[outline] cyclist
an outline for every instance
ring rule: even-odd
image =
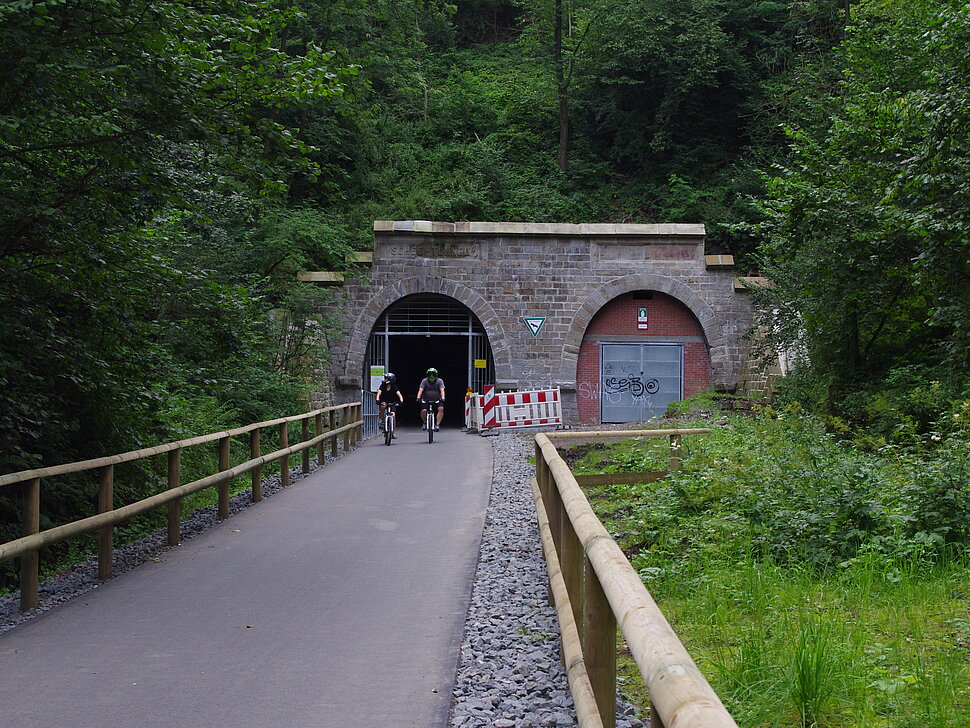
[[[428,403],[437,403],[436,423],[433,430],[438,431],[444,414],[443,405],[445,401],[445,383],[440,379],[436,368],[431,367],[427,369],[425,378],[421,381],[417,395],[417,399],[422,408],[421,413],[422,430],[426,430],[426,423]]]
[[[384,375],[381,385],[376,392],[376,400],[380,408],[380,417],[379,421],[380,429],[383,430],[383,425],[386,406],[388,402],[397,399],[399,403],[403,403],[404,399],[402,394],[396,384],[396,375],[389,372]],[[392,410],[392,416],[394,424],[394,429],[396,430],[396,412]],[[396,432],[391,434],[393,439],[397,438]]]

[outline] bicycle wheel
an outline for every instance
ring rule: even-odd
[[[385,445],[390,446],[392,442],[393,436],[393,420],[390,416],[385,419],[385,427],[384,429]]]
[[[433,410],[429,407],[427,419],[427,423],[428,438],[429,444],[433,443],[434,431],[435,416]]]

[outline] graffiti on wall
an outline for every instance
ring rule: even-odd
[[[636,375],[624,377],[606,377],[603,381],[603,390],[605,394],[621,394],[628,393],[635,397],[639,397],[645,394],[655,394],[660,388],[660,382],[653,378],[643,381],[642,375]]]
[[[579,382],[577,389],[577,397],[586,401],[598,402],[602,397],[608,404],[619,404],[652,406],[652,395],[658,392],[661,386],[657,379],[649,379],[645,381],[639,376],[623,377],[608,377],[603,380],[601,388],[594,382]]]
[[[596,383],[592,383],[587,381],[583,381],[578,384],[577,395],[580,399],[591,401],[599,401],[599,389]]]

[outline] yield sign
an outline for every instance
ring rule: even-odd
[[[537,337],[538,334],[546,319],[545,317],[523,317],[523,320],[531,332],[533,337]]]

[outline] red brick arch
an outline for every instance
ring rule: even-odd
[[[577,407],[579,421],[583,423],[597,423],[600,415],[600,341],[605,340],[638,343],[678,343],[683,347],[684,367],[683,387],[685,396],[689,397],[708,388],[711,378],[710,359],[702,327],[691,311],[682,303],[668,294],[652,291],[650,299],[639,299],[632,293],[625,293],[609,301],[595,314],[587,327],[581,345],[576,367]],[[646,329],[641,329],[637,311],[645,307],[647,315]]]

